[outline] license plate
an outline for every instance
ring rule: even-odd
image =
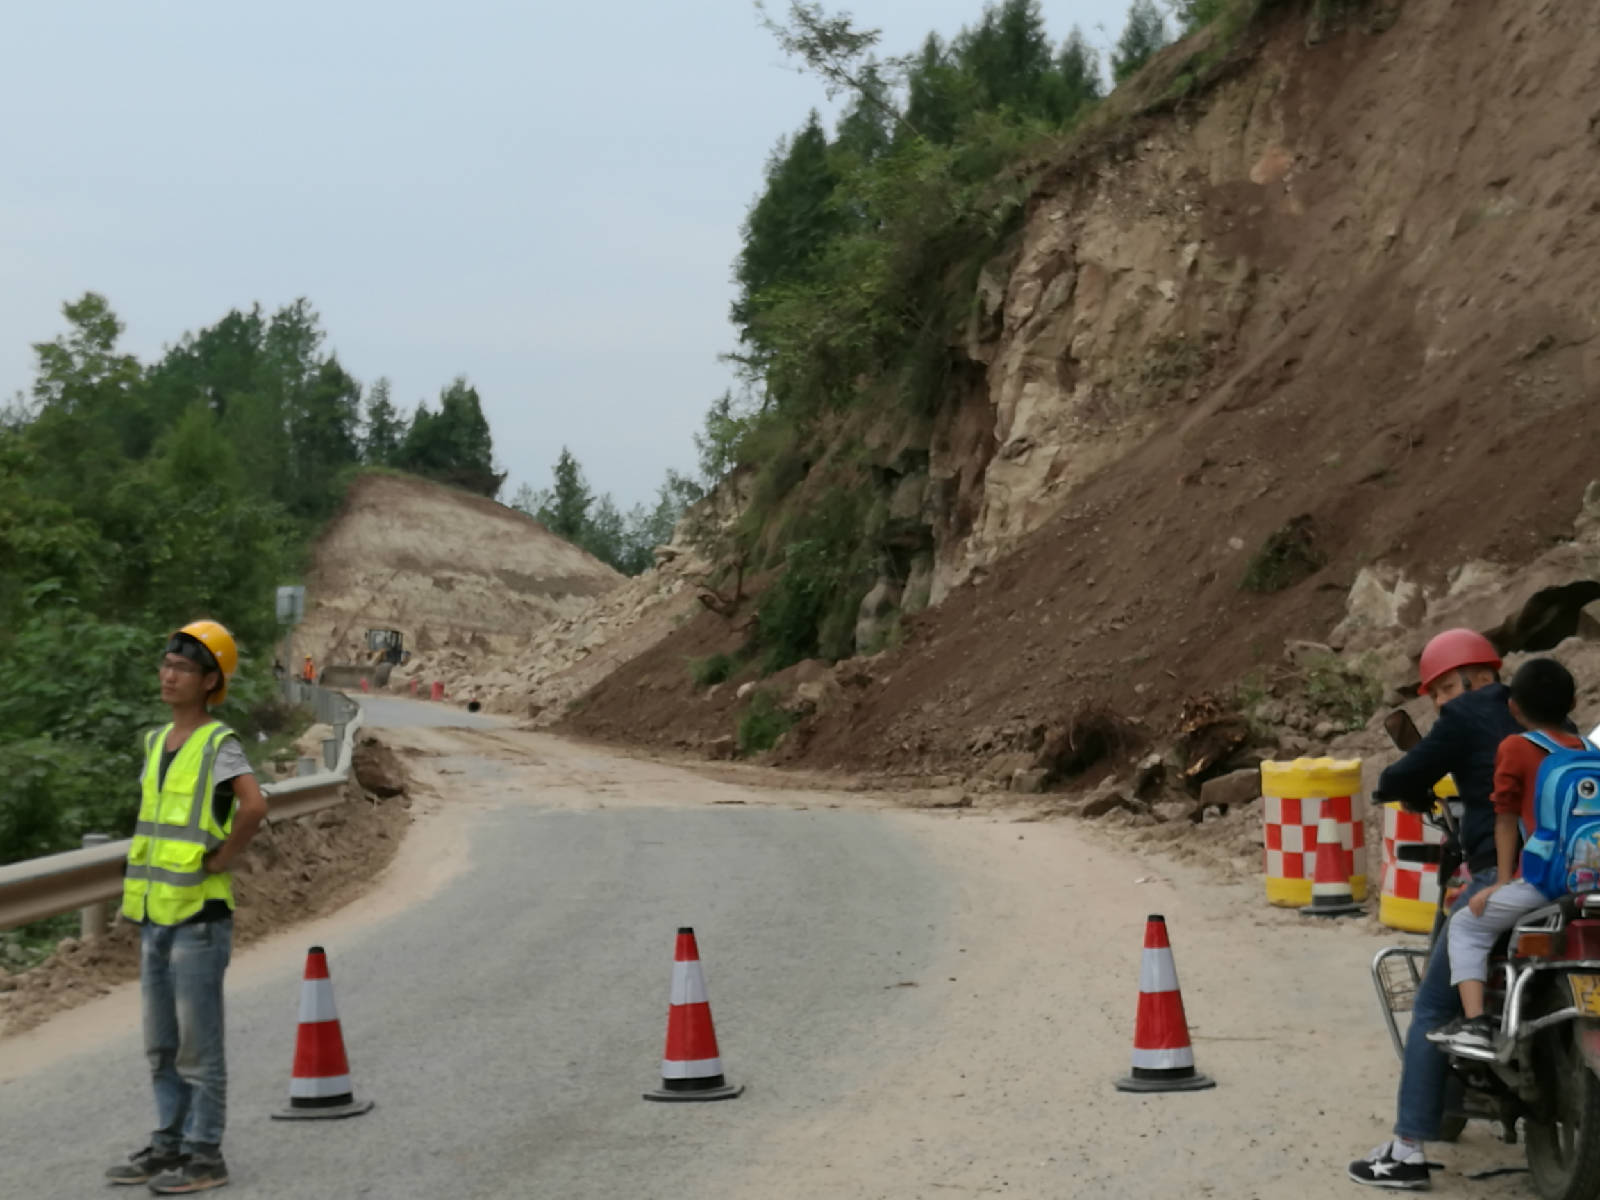
[[[1582,974],[1569,974],[1567,978],[1573,994],[1574,1004],[1580,1014],[1592,1017],[1600,1018],[1600,975]]]

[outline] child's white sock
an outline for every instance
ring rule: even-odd
[[[1392,1142],[1391,1154],[1395,1160],[1402,1162],[1409,1162],[1421,1160],[1424,1156],[1422,1142],[1396,1136]]]

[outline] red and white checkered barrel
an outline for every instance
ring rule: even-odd
[[[1435,865],[1402,861],[1397,858],[1397,846],[1407,844],[1440,844],[1444,838],[1442,832],[1425,823],[1421,815],[1403,810],[1394,805],[1385,805],[1383,813],[1383,871],[1379,908],[1379,920],[1389,927],[1414,932],[1428,932],[1432,927],[1439,899]]]
[[[1421,815],[1407,811],[1396,805],[1385,805],[1383,811],[1383,872],[1380,893],[1379,920],[1389,927],[1412,932],[1431,932],[1440,899],[1436,864],[1400,861],[1397,847],[1407,844],[1441,845],[1445,835],[1437,826],[1428,824]],[[1459,796],[1453,778],[1447,776],[1435,786],[1434,792],[1443,802]],[[1451,882],[1447,902],[1469,875],[1463,866]]]
[[[1301,759],[1290,762],[1263,762],[1260,769],[1263,800],[1264,866],[1267,898],[1274,906],[1301,907],[1311,903],[1315,873],[1318,826],[1324,814],[1332,817],[1338,828],[1341,844],[1352,865],[1350,884],[1355,901],[1366,899],[1364,807],[1361,791],[1361,760]]]

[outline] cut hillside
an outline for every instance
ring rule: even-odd
[[[935,416],[922,423],[889,416],[852,432],[895,533],[878,547],[879,577],[862,610],[892,648],[837,671],[843,698],[817,706],[783,742],[782,757],[821,766],[960,771],[1031,743],[1078,712],[1109,711],[1160,737],[1254,672],[1279,662],[1286,638],[1328,639],[1353,593],[1405,578],[1417,602],[1390,614],[1404,638],[1447,601],[1464,565],[1508,578],[1572,534],[1586,484],[1600,473],[1591,432],[1600,363],[1593,281],[1600,266],[1600,10],[1591,5],[1500,5],[1490,0],[1407,0],[1403,4],[1343,6],[1352,18],[1309,47],[1305,5],[1276,4],[1202,93],[1190,92],[1193,45],[1166,50],[1130,88],[1150,100],[1142,113],[1104,126],[1038,173],[1018,245],[983,269],[967,327],[951,343],[947,388]],[[732,686],[696,690],[684,663],[746,644],[752,607],[728,620],[706,611],[605,679],[568,723],[584,735],[697,745],[729,735],[743,706]],[[814,466],[772,521],[819,501]],[[1571,568],[1599,578],[1586,551]]]
[[[342,508],[316,544],[307,583],[307,614],[295,637],[296,652],[313,654],[318,665],[365,660],[365,630],[376,627],[399,629],[413,653],[413,663],[394,672],[397,680],[420,672],[446,655],[474,661],[512,656],[552,623],[571,616],[624,581],[616,571],[550,532],[529,516],[485,498],[412,477],[370,473],[353,482]]]
[[[457,652],[432,657],[428,676],[442,681],[451,695],[477,701],[488,711],[526,716],[541,726],[556,723],[579,698],[628,661],[647,652],[704,609],[698,600],[715,568],[700,544],[735,519],[748,498],[737,479],[730,479],[693,507],[678,524],[670,544],[655,549],[656,565],[591,601],[574,614],[551,623],[511,655],[490,664]]]

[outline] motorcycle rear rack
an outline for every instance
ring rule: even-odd
[[[1398,1022],[1398,1014],[1411,1011],[1429,954],[1429,947],[1392,946],[1379,951],[1372,962],[1371,973],[1383,1013],[1397,1056],[1404,1058],[1404,1037]]]

